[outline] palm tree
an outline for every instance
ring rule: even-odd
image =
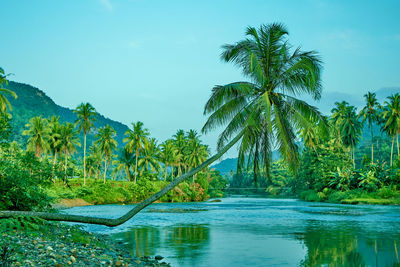
[[[190,168],[195,168],[205,161],[209,155],[207,146],[200,144],[202,143],[198,140],[194,139],[188,144],[187,149],[187,161]],[[194,184],[196,176],[195,174],[193,177],[193,184]]]
[[[315,108],[300,100],[295,97],[303,94],[309,94],[315,99],[319,99],[321,92],[320,76],[321,64],[316,52],[302,52],[297,48],[293,54],[289,52],[290,46],[285,38],[288,34],[285,28],[280,24],[262,25],[259,30],[250,27],[247,32],[250,38],[233,45],[227,45],[223,54],[223,60],[232,61],[244,69],[244,74],[253,82],[239,82],[215,87],[211,96],[205,107],[205,114],[211,114],[203,128],[203,132],[207,132],[213,128],[228,124],[220,136],[218,144],[218,152],[194,169],[176,179],[158,192],[135,206],[122,216],[116,219],[48,213],[24,212],[5,212],[0,217],[7,217],[21,215],[37,216],[44,219],[63,221],[80,222],[112,226],[120,225],[134,216],[143,209],[166,194],[180,183],[202,170],[217,160],[240,140],[239,153],[256,148],[258,158],[262,159],[268,165],[273,141],[277,141],[278,149],[293,169],[298,165],[298,152],[295,143],[295,130],[299,130],[313,118],[326,124],[325,118]],[[258,144],[262,145],[257,148]]]
[[[144,145],[149,135],[149,132],[147,128],[143,128],[143,122],[139,121],[135,123],[132,123],[132,126],[133,130],[129,129],[125,132],[126,137],[123,140],[123,142],[127,143],[126,146],[130,152],[136,151],[135,152],[135,177],[134,181],[136,184],[138,165],[138,160],[140,151],[144,149]]]
[[[253,166],[255,183],[261,166],[265,168],[268,176],[272,149],[275,143],[282,156],[287,162],[292,171],[296,171],[299,162],[298,149],[296,142],[296,132],[314,123],[321,124],[326,131],[326,118],[314,107],[295,97],[304,94],[309,94],[314,99],[320,99],[322,89],[320,76],[321,70],[321,62],[316,52],[303,52],[298,48],[291,52],[291,46],[287,40],[288,31],[283,25],[274,23],[269,25],[262,25],[258,30],[252,27],[248,28],[246,34],[248,38],[231,45],[224,45],[221,59],[227,62],[232,62],[242,69],[243,73],[251,82],[242,81],[214,87],[210,98],[205,106],[204,115],[211,114],[202,129],[204,134],[215,128],[226,125],[225,129],[219,137],[217,147],[220,151],[233,136],[242,137],[239,147],[239,159],[238,170],[246,161],[246,155]]]
[[[60,134],[60,150],[64,152],[65,162],[65,176],[67,173],[68,155],[70,154],[72,155],[75,151],[76,153],[76,147],[80,147],[81,146],[78,135],[79,133],[78,131],[74,130],[74,125],[71,123],[65,123],[61,125]]]
[[[140,158],[138,163],[141,168],[141,174],[142,174],[149,171],[149,168],[154,174],[154,172],[158,172],[160,166],[159,163],[159,149],[156,138],[150,138],[152,139],[146,141],[145,143],[143,156]]]
[[[185,133],[182,129],[179,129],[175,135],[173,135],[176,149],[177,149],[177,155],[178,163],[177,161],[178,172],[178,176],[180,176],[182,172],[182,168],[184,157],[185,156],[184,151],[186,146],[186,142]]]
[[[393,149],[395,136],[397,139],[397,147],[398,157],[400,157],[400,152],[399,145],[398,136],[400,133],[400,94],[397,93],[393,95],[388,97],[388,101],[385,101],[385,105],[382,114],[384,119],[383,128],[387,134],[393,138],[392,140],[391,161],[391,165],[392,167]]]
[[[173,164],[177,153],[177,150],[174,144],[173,140],[167,140],[159,146],[161,146],[160,160],[164,163],[165,167],[165,172],[164,181],[166,181],[168,172],[168,167],[170,164],[171,168]]]
[[[100,169],[103,155],[98,146],[94,145],[92,145],[89,149],[89,154],[87,160],[87,166],[86,166],[89,177],[94,177],[91,175],[96,174],[96,178],[99,178]]]
[[[8,83],[7,76],[2,68],[0,68],[0,115],[7,113],[7,108],[10,110],[12,110],[11,104],[10,103],[6,97],[5,95],[10,95],[16,99],[17,99],[17,95],[12,91],[3,87],[3,85],[7,85]]]
[[[94,123],[96,120],[95,116],[97,115],[97,114],[94,107],[89,103],[81,103],[74,111],[77,115],[77,119],[75,123],[78,127],[80,133],[83,129],[84,137],[84,157],[83,161],[84,173],[84,184],[85,186],[86,178],[86,142],[87,134],[90,133],[91,129],[94,128]]]
[[[339,144],[342,144],[342,140],[341,133],[340,129],[343,122],[346,111],[348,109],[349,105],[349,103],[345,101],[341,101],[343,102],[334,102],[335,106],[331,111],[332,115],[331,116],[331,121],[333,125],[335,130],[338,129],[339,129],[339,131],[335,131],[337,135],[337,139]]]
[[[29,123],[25,125],[30,129],[22,131],[23,135],[29,136],[27,150],[35,152],[35,157],[40,158],[49,148],[49,138],[50,130],[47,125],[48,123],[46,119],[44,119],[40,116],[37,116],[30,119]]]
[[[127,177],[127,180],[130,181],[132,180],[132,176],[130,170],[130,169],[134,164],[134,158],[132,152],[131,152],[125,147],[121,152],[117,160],[113,161],[113,164],[116,165],[114,172],[121,171],[119,170],[124,170]]]
[[[353,165],[355,168],[355,148],[361,136],[362,129],[362,125],[360,121],[359,121],[357,117],[356,108],[352,106],[348,106],[350,107],[347,107],[343,115],[341,122],[340,121],[341,136],[344,145],[350,148],[351,153],[353,161]]]
[[[374,161],[374,150],[373,127],[373,123],[377,121],[378,121],[379,115],[378,110],[380,106],[376,98],[376,94],[374,93],[368,92],[368,93],[364,95],[365,101],[366,99],[366,104],[360,112],[358,116],[363,118],[363,123],[368,120],[368,124],[370,128],[371,134],[371,163],[375,162]]]
[[[107,160],[111,160],[113,151],[115,150],[117,146],[117,142],[114,138],[116,134],[116,132],[110,125],[106,125],[105,127],[100,128],[98,134],[95,135],[97,139],[94,144],[99,145],[100,152],[101,150],[104,155],[105,164],[104,177],[104,184],[106,180],[107,166]]]
[[[54,170],[56,165],[57,159],[57,155],[60,151],[60,140],[61,126],[59,122],[60,118],[55,116],[52,116],[48,122],[48,126],[50,131],[49,136],[49,146],[54,158],[53,161],[53,177],[54,175]],[[55,183],[55,178],[54,181]]]

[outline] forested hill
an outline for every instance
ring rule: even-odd
[[[62,122],[68,122],[75,123],[76,116],[71,109],[63,107],[58,105],[41,90],[30,85],[16,82],[10,81],[6,87],[7,88],[13,91],[19,96],[16,100],[11,97],[8,97],[12,106],[12,119],[13,133],[11,139],[17,141],[25,147],[27,137],[22,135],[22,131],[24,130],[26,125],[33,116],[41,116],[45,118],[48,118],[54,115],[59,116]],[[125,124],[106,118],[102,115],[98,113],[97,120],[94,127],[99,128],[108,124],[116,130],[117,134],[116,138],[119,147],[123,147],[123,136],[128,128]],[[88,148],[94,140],[95,130],[88,137]],[[83,141],[83,135],[81,132],[81,138]],[[80,152],[81,148],[77,150]]]

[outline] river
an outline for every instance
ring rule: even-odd
[[[385,266],[400,266],[399,256],[400,236],[400,206],[347,205],[305,202],[292,199],[279,199],[231,197],[221,199],[221,202],[179,203],[168,203],[152,204],[125,224],[114,228],[94,225],[85,225],[87,231],[108,234],[129,246],[134,254],[139,256],[150,255],[161,255],[173,266],[328,266]],[[65,211],[70,214],[101,216],[113,218],[118,217],[132,207],[128,205],[102,205],[98,206],[75,207]]]

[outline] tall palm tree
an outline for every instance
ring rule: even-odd
[[[113,161],[113,164],[116,165],[114,172],[121,171],[119,170],[124,170],[128,181],[132,181],[132,175],[130,169],[134,164],[134,158],[132,152],[131,152],[125,147],[121,152],[117,160]]]
[[[97,145],[92,145],[89,149],[89,154],[87,160],[87,166],[86,166],[89,177],[94,177],[91,175],[95,174],[97,179],[98,177],[99,179],[100,170],[103,157],[102,153]]]
[[[240,140],[239,152],[255,148],[256,154],[268,165],[273,141],[277,142],[279,150],[293,169],[298,165],[298,152],[295,143],[295,131],[309,123],[310,119],[315,117],[322,121],[326,120],[315,108],[300,100],[295,97],[303,94],[309,94],[315,99],[319,99],[321,92],[320,77],[321,63],[315,52],[302,52],[297,48],[294,53],[290,53],[290,44],[286,41],[287,31],[281,24],[262,25],[259,30],[252,28],[248,29],[249,38],[234,45],[225,47],[223,58],[227,61],[233,61],[243,68],[245,75],[253,82],[240,82],[214,88],[212,95],[205,107],[205,114],[211,114],[203,128],[204,132],[228,123],[227,128],[220,134],[218,152],[194,169],[176,179],[158,192],[135,206],[122,216],[114,219],[60,214],[28,212],[23,214],[33,215],[46,219],[88,223],[112,226],[120,225],[134,216],[143,209],[166,194],[180,183],[202,170],[217,160]],[[21,215],[21,211],[17,213],[10,212],[4,215],[7,217]]]
[[[398,157],[400,157],[400,153],[398,136],[400,133],[400,94],[397,93],[393,95],[388,97],[388,101],[385,101],[385,105],[382,113],[384,120],[383,124],[383,128],[386,133],[393,138],[392,140],[391,161],[391,165],[392,167],[393,149],[393,148],[395,137],[397,138],[397,147]]]
[[[368,124],[370,128],[371,134],[371,163],[375,162],[374,161],[374,150],[373,127],[373,123],[378,121],[379,115],[378,108],[379,110],[380,106],[376,98],[376,94],[374,93],[368,92],[368,93],[364,95],[365,100],[366,104],[362,109],[359,114],[358,117],[362,117],[362,122],[368,121]]]
[[[49,146],[54,158],[53,161],[53,177],[54,175],[57,160],[57,156],[60,151],[60,140],[61,128],[60,121],[59,123],[60,118],[56,116],[52,116],[49,121],[48,123],[49,131]],[[55,183],[55,179],[54,177],[54,181]]]
[[[177,161],[178,172],[178,176],[180,176],[182,172],[182,168],[184,157],[185,156],[184,152],[186,145],[186,143],[185,132],[181,129],[180,128],[174,136],[173,134],[175,146],[177,150],[177,155],[178,163]]]
[[[168,172],[168,166],[172,167],[173,164],[177,153],[177,150],[174,144],[173,140],[167,140],[159,146],[161,147],[160,158],[161,162],[163,162],[165,167],[165,172],[164,181],[166,181]]]
[[[340,128],[341,130],[341,125],[343,122],[346,111],[348,109],[349,105],[349,103],[345,101],[341,101],[343,102],[334,102],[335,106],[331,111],[332,115],[331,116],[331,120],[332,126],[336,127],[335,130],[338,129],[339,129],[339,131],[335,131],[337,135],[337,140],[339,144],[342,144],[342,140],[341,133]]]
[[[109,160],[111,160],[113,153],[117,146],[117,142],[114,138],[116,134],[116,132],[110,125],[106,125],[105,127],[100,128],[98,133],[96,135],[97,141],[96,139],[95,144],[99,146],[100,152],[101,150],[104,155],[105,166],[104,175],[104,184],[106,180],[107,166],[108,159]]]
[[[141,168],[141,174],[145,173],[143,172],[148,172],[150,168],[152,173],[157,172],[158,172],[159,168],[160,168],[159,159],[159,149],[156,138],[150,138],[152,139],[146,141],[145,143],[143,156],[140,158],[138,163],[140,168]]]
[[[78,135],[79,133],[78,131],[74,130],[74,125],[71,123],[65,123],[61,125],[60,134],[60,150],[64,152],[65,162],[65,176],[67,173],[68,155],[70,154],[72,155],[77,150],[76,147],[80,147],[81,146]]]
[[[49,138],[50,130],[47,125],[48,121],[40,116],[37,116],[30,119],[29,123],[25,125],[30,129],[28,129],[23,131],[22,134],[29,136],[27,150],[35,152],[35,157],[40,158],[42,154],[48,151],[49,147]]]
[[[144,145],[149,135],[149,133],[148,129],[143,127],[143,122],[139,121],[135,123],[132,123],[132,126],[133,130],[129,129],[125,132],[126,137],[123,140],[123,142],[127,143],[126,146],[129,150],[131,152],[135,151],[135,171],[134,182],[136,183],[138,171],[138,165],[139,153],[144,149]]]
[[[83,161],[84,177],[84,186],[86,183],[86,142],[87,134],[90,133],[91,129],[94,128],[94,123],[96,119],[97,114],[94,107],[89,103],[81,103],[73,112],[77,114],[77,118],[75,123],[78,127],[80,133],[83,129],[84,137],[84,157]]]
[[[11,104],[10,103],[6,97],[6,95],[10,95],[16,99],[17,99],[17,97],[16,93],[10,90],[3,87],[4,85],[5,87],[8,83],[7,76],[2,68],[0,68],[0,115],[7,113],[7,108],[10,110],[12,110]]]
[[[344,145],[350,148],[351,153],[353,161],[353,165],[355,168],[355,148],[360,139],[362,130],[362,125],[360,121],[358,119],[356,111],[356,108],[352,106],[348,106],[350,107],[347,107],[343,115],[342,122],[341,120],[340,126],[341,132],[341,136]]]
[[[189,143],[187,147],[187,161],[190,169],[195,168],[205,161],[209,155],[207,146],[200,144],[202,143],[198,140],[195,139],[190,142]],[[192,182],[194,183],[195,181],[196,175],[194,175],[193,178]]]
[[[326,130],[326,118],[314,107],[295,97],[308,94],[314,99],[320,99],[322,90],[321,81],[321,60],[315,51],[303,52],[298,48],[291,52],[291,46],[287,41],[288,31],[282,24],[275,24],[262,25],[258,30],[252,27],[248,27],[246,34],[248,38],[231,45],[223,45],[222,61],[231,62],[242,69],[243,73],[251,81],[241,81],[214,87],[210,98],[205,105],[204,114],[210,115],[202,130],[204,134],[215,128],[226,125],[225,129],[219,137],[217,148],[221,150],[233,136],[242,137],[239,147],[239,168],[245,164],[247,155],[254,168],[255,181],[260,170],[259,166],[263,166],[268,176],[272,150],[275,144],[283,157],[293,171],[297,170],[299,159],[296,141],[296,132],[314,123],[321,123]]]

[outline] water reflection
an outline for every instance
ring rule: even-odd
[[[301,240],[307,248],[307,254],[305,258],[301,263],[301,266],[347,266],[351,267],[372,266],[400,266],[399,261],[398,246],[400,239],[400,235],[388,235],[384,233],[376,233],[375,236],[365,232],[361,225],[344,223],[339,223],[333,224],[317,222],[312,221],[308,223],[304,234],[298,234],[297,238]]]
[[[138,257],[147,256],[153,256],[159,253],[166,257],[165,252],[169,258],[175,258],[186,263],[190,261],[194,262],[198,262],[200,257],[204,254],[204,251],[208,249],[210,238],[209,228],[208,225],[177,225],[175,226],[161,228],[157,227],[147,226],[132,228],[128,231],[114,234],[114,238],[124,240],[131,249],[132,247],[132,253]],[[164,250],[168,247],[167,251]]]

